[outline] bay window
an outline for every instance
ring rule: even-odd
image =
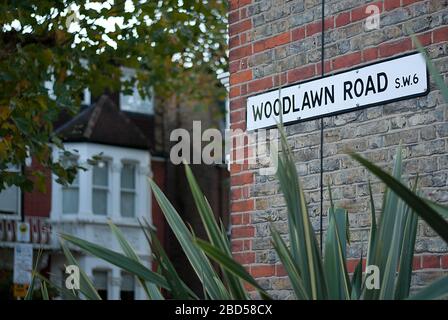
[[[79,209],[79,178],[77,173],[76,176],[72,183],[68,185],[62,187],[62,212],[65,214],[73,214],[78,213]],[[74,158],[63,159],[62,163],[66,166],[66,167],[76,165],[78,159]]]
[[[131,163],[124,163],[122,167],[121,174],[121,194],[120,199],[121,215],[124,217],[135,217],[135,210],[136,188],[136,165]]]
[[[109,187],[109,165],[107,161],[101,160],[96,163],[93,167],[92,178],[92,210],[94,214],[99,215],[108,215],[108,209]]]
[[[21,197],[21,192],[19,187],[13,185],[11,186],[4,186],[7,187],[0,192],[0,214],[16,215],[20,215]],[[12,172],[18,172],[20,171],[19,167],[15,166],[9,166],[7,171]]]

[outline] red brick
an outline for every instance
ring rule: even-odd
[[[356,267],[359,262],[359,260],[357,259],[350,259],[349,261],[348,259],[346,264],[348,273],[353,273]]]
[[[374,60],[378,58],[378,48],[376,47],[372,48],[366,49],[362,52],[363,57],[363,61],[366,62]]]
[[[230,25],[235,23],[239,20],[240,16],[240,11],[238,10],[233,11],[229,12],[229,19],[228,17],[229,23]]]
[[[422,258],[422,266],[424,269],[427,268],[440,268],[440,260],[439,256],[431,255],[424,255]]]
[[[231,248],[232,252],[239,252],[243,251],[244,245],[244,240],[232,240],[231,243]]]
[[[431,32],[427,32],[427,33],[416,36],[418,40],[422,46],[427,46],[431,44],[432,42],[432,34]],[[413,43],[413,47],[416,48],[416,43]]]
[[[282,264],[278,264],[274,267],[276,267],[275,271],[275,275],[280,277],[282,276],[286,276],[287,274],[285,269]]]
[[[229,47],[232,48],[236,47],[240,45],[240,39],[239,35],[237,35],[235,36],[230,38],[229,41]]]
[[[252,44],[251,46],[250,44],[245,46],[230,50],[229,56],[229,60],[232,61],[246,57],[252,54]]]
[[[349,54],[348,54],[334,59],[332,65],[333,65],[333,69],[337,69],[351,67],[356,65],[360,63],[361,61],[361,52],[357,52]]]
[[[382,10],[382,1],[376,1],[378,2],[369,3],[360,7],[356,8],[351,11],[351,22],[353,22],[361,20],[371,15],[370,11],[366,13],[366,8],[370,5],[375,5],[379,7],[380,11],[381,14]]]
[[[237,189],[232,189],[231,192],[231,199],[233,200],[237,200],[242,198],[242,188],[235,188]]]
[[[279,86],[280,84],[283,85],[287,83],[287,73],[285,72],[282,73],[277,75],[273,77],[274,82],[274,86]]]
[[[402,0],[402,5],[404,6],[408,6],[406,5],[412,4],[423,0]]]
[[[240,226],[238,227],[232,227],[231,231],[231,235],[232,239],[249,238],[250,238],[254,237],[255,233],[255,230],[253,226]]]
[[[433,31],[433,43],[437,43],[445,41],[448,41],[448,26],[444,26],[444,27],[437,29]]]
[[[388,57],[399,53],[403,53],[412,49],[412,42],[410,38],[408,38],[388,43],[386,43],[379,46],[379,56],[382,57]]]
[[[241,95],[241,91],[239,86],[233,86],[235,87],[231,87],[229,93],[229,97],[231,98],[236,97],[240,95]]]
[[[244,98],[234,98],[230,100],[230,109],[231,111],[241,109],[245,107],[245,103],[246,99]]]
[[[229,63],[229,69],[230,73],[232,73],[236,72],[240,70],[240,62],[238,59],[237,61],[233,61]]]
[[[324,73],[326,74],[330,72],[331,70],[331,65],[330,61],[325,61],[324,64]],[[321,62],[317,62],[319,63],[316,63],[316,75],[321,75],[321,71],[322,67]]]
[[[289,31],[288,31],[273,37],[259,41],[254,44],[254,53],[260,52],[269,49],[289,43],[291,40],[291,35]]]
[[[300,40],[305,38],[305,27],[301,27],[299,28],[293,29],[291,33],[292,41],[295,41]]]
[[[252,23],[251,19],[247,19],[236,23],[229,26],[229,35],[232,36],[251,29],[252,27]]]
[[[290,70],[288,73],[288,82],[291,83],[309,78],[315,75],[315,66],[313,65],[309,65],[304,67],[296,69]]]
[[[238,84],[244,82],[246,82],[252,80],[252,70],[247,70],[243,71],[236,73],[230,75],[230,85]]]
[[[249,172],[245,173],[231,176],[231,185],[234,186],[240,185],[249,184],[253,183],[253,173]]]
[[[253,252],[242,252],[244,253],[239,253],[233,254],[233,257],[238,263],[243,264],[245,265],[250,264],[255,262],[255,253]]]
[[[252,0],[239,0],[239,6],[240,8],[248,5],[252,3]]]
[[[229,3],[229,8],[230,10],[234,10],[238,8],[239,6],[239,0],[230,0]]]
[[[321,27],[322,23],[319,21],[317,22],[311,23],[307,25],[306,26],[306,37],[309,37],[317,33],[321,32],[322,28]]]
[[[350,16],[350,12],[346,12],[338,14],[335,20],[335,23],[336,27],[340,27],[349,24],[351,21]]]
[[[242,212],[253,211],[254,209],[254,201],[253,199],[249,199],[247,200],[237,201],[233,201],[231,204],[231,212]]]
[[[444,269],[448,269],[448,255],[445,255],[441,256],[441,267]]]
[[[326,18],[324,22],[324,29],[325,31],[331,29],[333,29],[335,25],[335,21],[334,16],[333,16]]]
[[[413,270],[420,270],[421,268],[421,256],[414,256],[413,259]]]
[[[384,5],[384,9],[387,10],[391,10],[400,7],[400,0],[385,0]]]
[[[251,275],[255,278],[265,277],[269,277],[275,275],[275,266],[273,265],[254,265],[256,266],[251,266],[250,271]]]
[[[268,78],[264,78],[249,82],[249,86],[248,89],[249,93],[253,93],[259,91],[272,88],[273,84],[273,80],[272,77],[266,77]]]
[[[230,221],[231,219],[231,224],[234,225],[241,225],[243,221],[243,215],[241,214],[231,214]]]

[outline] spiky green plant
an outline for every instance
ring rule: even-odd
[[[373,198],[370,191],[371,224],[366,264],[375,266],[379,269],[380,289],[369,289],[362,271],[362,258],[359,262],[351,279],[348,274],[346,249],[349,237],[346,210],[335,207],[332,201],[328,212],[329,220],[322,255],[307,211],[307,207],[292,155],[282,128],[280,126],[282,151],[279,157],[277,176],[287,205],[289,247],[275,228],[271,227],[273,245],[286,271],[297,299],[436,299],[448,295],[448,277],[442,277],[410,297],[410,292],[414,247],[417,231],[417,221],[420,217],[443,239],[448,243],[448,208],[421,197],[416,192],[416,182],[412,191],[403,183],[401,177],[402,168],[401,147],[397,150],[392,175],[357,154],[349,154],[387,186],[379,221],[377,222]],[[204,288],[204,297],[211,299],[246,299],[250,297],[242,283],[247,282],[258,292],[261,298],[270,299],[269,295],[245,269],[232,258],[231,249],[224,227],[217,222],[207,200],[201,191],[189,167],[185,165],[186,174],[193,197],[209,241],[198,239],[185,224],[178,213],[157,185],[151,179],[150,184],[154,195],[167,221]],[[123,253],[119,253],[64,233],[62,239],[97,257],[101,258],[136,276],[150,299],[163,299],[162,288],[168,291],[171,297],[177,299],[195,299],[199,298],[186,285],[177,273],[150,226],[143,222],[142,226],[158,267],[156,272],[144,266],[118,228],[111,224],[111,229],[121,246]],[[99,299],[90,279],[81,271],[81,288],[79,294],[56,286],[66,297],[76,299],[81,296],[87,299]],[[444,97],[448,100],[448,89],[431,62],[427,59],[429,68]],[[69,264],[77,263],[66,246],[62,243],[63,250]],[[45,284],[54,286],[48,279],[35,273]],[[212,261],[218,262],[221,273],[213,267]],[[47,298],[46,285],[42,287],[42,296]]]

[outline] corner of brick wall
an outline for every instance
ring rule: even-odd
[[[441,96],[431,82],[431,93],[425,97],[363,110],[325,119],[324,181],[333,181],[338,204],[349,209],[354,242],[347,254],[353,258],[348,261],[348,269],[352,272],[364,247],[363,236],[369,225],[369,216],[367,212],[366,172],[341,153],[348,145],[383,167],[390,167],[397,145],[402,141],[405,151],[405,175],[410,177],[418,171],[423,171],[423,192],[439,202],[448,203],[448,159],[448,112],[441,110]],[[231,0],[229,13],[230,57],[230,113],[231,129],[246,129],[246,97],[280,86],[318,77],[321,73],[321,1],[243,0]],[[411,30],[428,50],[430,56],[444,76],[448,71],[448,14],[447,1],[423,0],[389,0],[379,1],[327,0],[325,7],[325,49],[324,70],[326,74],[415,50],[415,46],[407,30]],[[268,212],[275,212],[285,216],[284,202],[275,182],[257,175],[255,167],[244,164],[232,164],[231,169],[231,236],[233,254],[263,286],[277,298],[288,299],[293,297],[286,275],[271,246],[267,227],[259,218]],[[303,124],[288,126],[287,133],[295,142],[294,151],[298,164],[299,175],[305,177],[305,187],[313,226],[317,226],[320,193],[318,175],[319,138],[317,121],[310,121]],[[447,246],[424,223],[420,223],[414,263],[413,287],[418,288],[448,271]],[[368,4],[377,4],[381,13],[381,26],[379,30],[364,31],[365,10]],[[380,206],[383,189],[377,181],[374,186],[376,204]],[[324,206],[328,206],[328,195],[324,194]],[[286,221],[278,227],[286,232]]]

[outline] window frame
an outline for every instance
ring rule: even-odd
[[[75,215],[79,214],[80,208],[80,196],[81,188],[80,184],[79,169],[77,172],[77,176],[74,181],[77,180],[76,184],[73,183],[67,186],[61,185],[61,214],[64,215]],[[77,211],[75,212],[65,212],[64,209],[64,191],[70,189],[77,189],[78,191],[77,204]],[[79,156],[75,155],[70,156],[67,160],[74,160],[77,165],[78,165],[79,161]]]
[[[10,186],[6,186],[6,188],[0,192],[0,193],[4,191],[9,188],[16,188],[17,190],[17,212],[11,213],[7,213],[0,210],[0,219],[17,220],[15,219],[19,220],[21,218],[22,212],[22,192],[21,188],[14,185]],[[21,166],[8,165],[8,167],[7,171],[10,172],[17,172],[17,173],[21,172]]]
[[[121,163],[120,178],[119,194],[120,198],[120,217],[126,219],[128,218],[133,219],[137,217],[137,204],[138,194],[137,190],[138,180],[139,175],[138,174],[138,170],[139,162],[134,160],[125,160],[123,159]],[[122,181],[123,167],[126,165],[132,165],[134,168],[134,189],[124,188],[123,188],[121,179]],[[122,193],[133,194],[134,207],[134,211],[132,216],[125,216],[123,215],[122,206]]]
[[[110,207],[111,196],[110,198],[111,190],[111,167],[113,163],[111,158],[105,157],[104,157],[97,161],[106,163],[107,167],[107,186],[96,185],[94,182],[94,171],[96,166],[97,168],[97,164],[96,164],[92,166],[91,183],[91,191],[92,196],[91,201],[92,201],[91,206],[91,208],[93,216],[99,216],[108,217],[111,213],[110,214],[111,205]],[[106,212],[101,214],[102,213],[95,213],[94,206],[94,192],[95,190],[104,191],[106,191]]]

